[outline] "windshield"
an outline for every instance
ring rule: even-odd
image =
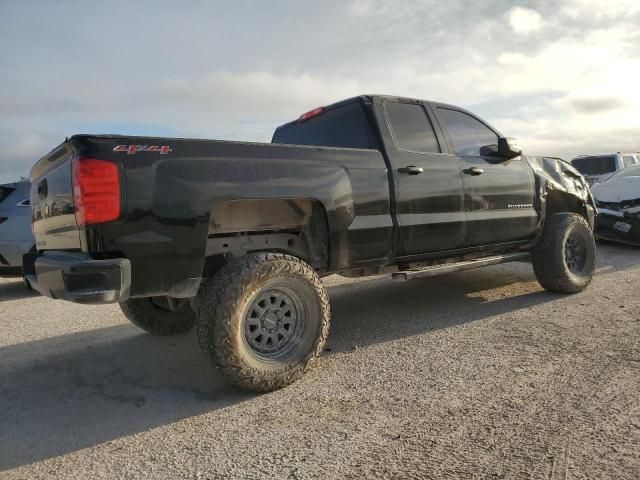
[[[609,155],[607,156],[601,156],[579,157],[572,160],[573,165],[582,175],[601,175],[614,172],[616,171],[615,155]]]
[[[623,169],[619,171],[607,179],[606,181],[611,181],[609,180],[616,179],[626,177],[640,177],[640,165],[634,165]]]

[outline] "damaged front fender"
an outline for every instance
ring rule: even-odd
[[[548,214],[564,212],[575,212],[584,216],[592,228],[595,224],[596,208],[595,203],[585,179],[570,163],[559,158],[538,156],[527,156],[526,158],[534,173],[536,181],[538,207],[541,218],[541,223]]]

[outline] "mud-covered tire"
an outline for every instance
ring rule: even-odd
[[[255,253],[234,260],[227,264],[211,278],[204,281],[193,303],[196,314],[196,329],[202,350],[222,371],[231,382],[242,389],[259,392],[268,392],[284,387],[302,376],[322,350],[329,332],[330,316],[330,303],[325,289],[314,269],[298,258],[283,254],[271,253]]]
[[[160,300],[151,298],[140,298],[130,299],[119,304],[127,319],[135,325],[151,334],[159,336],[164,336],[183,333],[192,329],[195,324],[195,313],[188,301],[182,301],[178,310],[173,311],[168,308],[162,308]]]
[[[573,294],[584,290],[591,281],[595,267],[596,253],[596,247],[593,233],[587,221],[580,215],[573,213],[557,213],[550,216],[546,219],[542,235],[537,244],[532,251],[532,264],[537,280],[548,291]]]

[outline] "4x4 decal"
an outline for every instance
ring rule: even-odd
[[[165,145],[160,146],[158,145],[118,145],[112,149],[116,152],[125,152],[130,155],[136,154],[138,152],[154,152],[162,154],[160,155],[165,155],[171,152],[172,150],[171,146]]]

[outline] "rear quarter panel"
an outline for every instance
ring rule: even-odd
[[[330,235],[330,260],[327,270],[333,271],[367,265],[373,262],[385,262],[390,254],[393,225],[391,219],[387,171],[381,154],[374,150],[366,150],[197,140],[106,137],[76,137],[70,140],[76,144],[75,150],[97,158],[112,159],[122,166],[125,189],[124,212],[118,221],[86,229],[82,234],[86,243],[83,250],[121,255],[132,260],[132,296],[146,296],[170,291],[179,292],[181,282],[202,276],[211,213],[220,202],[239,199],[298,198],[319,200],[325,209]],[[134,155],[113,151],[119,144],[136,143],[168,145],[172,151],[165,155],[154,152],[138,152]]]

